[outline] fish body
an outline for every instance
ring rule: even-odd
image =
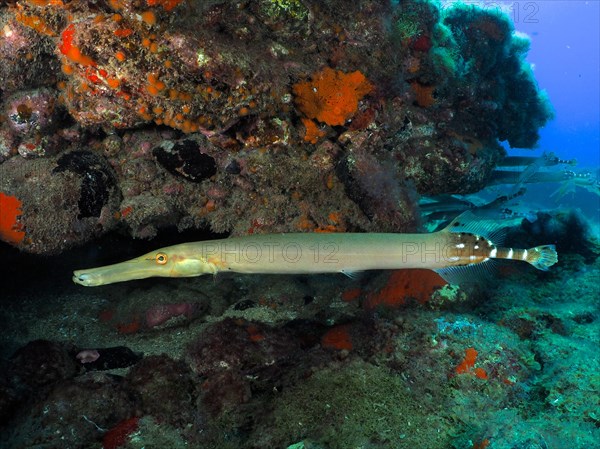
[[[366,233],[302,233],[255,235],[208,241],[185,243],[156,250],[128,261],[102,267],[74,271],[73,282],[86,286],[96,286],[151,277],[189,277],[222,272],[277,274],[343,273],[350,276],[357,272],[366,270],[422,268],[436,271],[449,282],[457,283],[465,280],[464,268],[483,265],[492,259],[509,259],[525,261],[539,269],[546,270],[557,261],[556,252],[552,244],[528,249],[501,248],[487,237],[470,231],[473,226],[468,221],[455,219],[445,230],[427,234]]]

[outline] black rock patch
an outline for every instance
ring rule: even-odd
[[[115,179],[106,162],[102,157],[92,152],[80,150],[81,151],[73,151],[60,157],[57,162],[57,166],[53,169],[52,173],[57,173],[68,171],[77,174],[81,179],[80,197],[78,203],[79,212],[78,219],[89,217],[99,217],[102,209],[109,199],[110,195],[110,190],[115,184]]]
[[[154,148],[152,152],[158,163],[173,175],[182,177],[190,181],[198,183],[215,175],[217,171],[217,167],[215,159],[209,155],[201,152],[199,145],[195,142],[190,140],[184,140],[175,144],[170,150],[160,147]]]
[[[225,169],[226,173],[236,175],[241,173],[241,167],[238,161],[234,159],[233,159],[226,165]]]
[[[87,371],[96,371],[109,370],[119,368],[125,368],[134,365],[143,358],[142,354],[133,352],[129,347],[119,346],[118,347],[102,348],[97,349],[99,356],[97,360],[84,364]]]
[[[338,178],[343,184],[347,195],[353,202],[357,204],[361,211],[366,215],[369,220],[373,220],[375,214],[373,209],[372,198],[368,197],[355,178],[350,168],[350,164],[346,156],[336,163],[335,171]]]

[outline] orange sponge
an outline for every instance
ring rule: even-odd
[[[22,242],[25,236],[22,224],[18,222],[18,218],[21,214],[21,208],[22,204],[20,200],[13,196],[6,195],[0,191],[0,239],[6,242],[16,244]]]
[[[405,305],[408,298],[416,299],[419,303],[424,304],[429,300],[434,291],[447,284],[438,274],[432,271],[423,269],[406,269],[392,272],[386,285],[378,291],[370,293],[363,305],[366,309],[371,310],[381,306],[392,308],[396,308]]]
[[[163,7],[165,11],[169,11],[173,9],[183,1],[184,0],[146,0],[147,5],[150,6],[159,6],[159,5]]]
[[[294,85],[293,90],[297,107],[306,117],[316,119],[329,125],[342,125],[355,114],[358,108],[358,102],[372,90],[373,86],[360,71],[345,73],[327,67],[320,72],[313,75],[311,81],[301,82]]]

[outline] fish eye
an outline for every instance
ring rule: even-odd
[[[161,265],[162,265],[166,264],[168,260],[168,256],[164,253],[158,253],[155,258],[156,262]]]

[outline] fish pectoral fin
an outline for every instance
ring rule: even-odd
[[[495,278],[494,273],[495,272],[497,263],[493,260],[488,260],[488,261],[470,265],[458,266],[451,266],[433,270],[448,283],[456,285],[475,284],[486,281],[490,281]]]
[[[359,278],[362,272],[363,271],[355,270],[341,270],[340,272],[351,279],[355,280]]]

